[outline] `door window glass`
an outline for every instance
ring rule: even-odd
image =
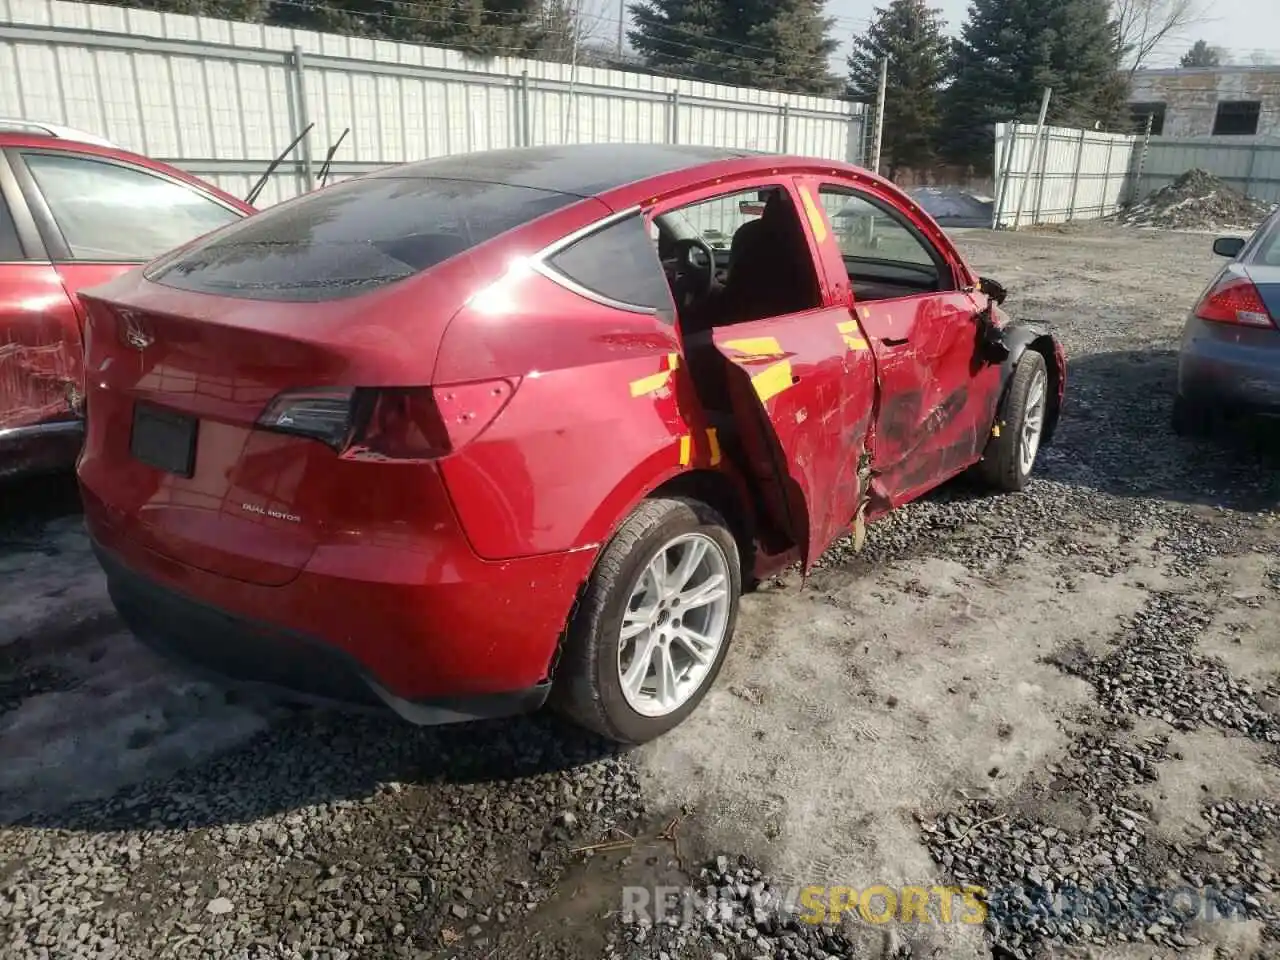
[[[7,262],[20,261],[24,259],[24,255],[8,205],[4,198],[0,196],[0,262]]]
[[[240,213],[212,200],[189,187],[146,172],[116,164],[78,156],[31,153],[23,156],[75,260],[144,262],[241,217]]]

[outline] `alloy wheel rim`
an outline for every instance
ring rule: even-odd
[[[643,717],[663,717],[681,708],[704,685],[723,645],[729,621],[730,585],[728,561],[723,550],[713,539],[699,532],[675,537],[662,546],[641,573],[629,597],[619,635],[617,667],[622,692],[629,706]]]
[[[1029,385],[1024,411],[1019,450],[1021,472],[1026,475],[1031,472],[1039,448],[1043,427],[1047,396],[1047,378],[1044,372],[1038,370]]]

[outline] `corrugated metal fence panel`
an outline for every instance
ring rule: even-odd
[[[454,50],[61,0],[0,0],[0,116],[62,124],[104,136],[128,148],[172,163],[242,194],[309,119],[315,126],[307,142],[314,175],[330,146],[348,131],[335,158],[332,179],[407,160],[499,147],[584,142],[678,142],[861,160],[865,111],[861,104],[541,61],[472,57]],[[270,204],[307,188],[305,155],[301,147],[275,174],[258,203]],[[295,49],[301,52],[304,96],[300,98]]]
[[[994,222],[1001,227],[1063,222],[1075,219],[1098,219],[1115,213],[1127,195],[1135,149],[1142,141],[1134,136],[1046,126],[1037,148],[1035,124],[998,124],[996,131],[995,159],[997,208]]]
[[[1151,138],[1139,182],[1137,195],[1141,197],[1170,183],[1189,170],[1199,168],[1213,174],[1238,191],[1260,199],[1280,202],[1280,142],[1236,142],[1219,140]]]

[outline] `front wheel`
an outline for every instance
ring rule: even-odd
[[[1029,348],[1020,358],[997,417],[996,426],[979,467],[980,474],[987,483],[999,490],[1016,492],[1024,489],[1031,475],[1039,450],[1048,411],[1049,379],[1044,356]]]
[[[642,743],[674,728],[695,709],[717,677],[733,634],[742,584],[738,546],[723,519],[705,503],[682,499],[654,499],[643,502],[627,520],[603,552],[570,627],[552,691],[552,705],[581,725],[619,743]]]

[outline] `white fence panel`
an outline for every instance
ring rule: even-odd
[[[1156,137],[1151,139],[1138,181],[1137,196],[1141,197],[1172,182],[1188,170],[1199,168],[1213,174],[1238,191],[1261,200],[1280,203],[1280,142],[1269,140],[1236,141],[1217,139],[1182,139]]]
[[[1127,198],[1131,183],[1131,166],[1142,139],[1136,136],[1045,126],[1037,143],[1035,124],[1006,123],[997,125],[995,161],[996,185],[995,227],[1003,227],[1064,222],[1076,219],[1097,219],[1114,214]]]
[[[477,59],[452,49],[373,40],[65,0],[0,0],[0,117],[62,124],[107,137],[124,147],[165,160],[241,195],[309,121],[315,129],[269,182],[258,203],[268,205],[311,188],[328,149],[348,130],[331,166],[331,179],[351,176],[393,163],[481,149],[581,142],[668,142],[794,153],[860,162],[866,111],[861,104],[509,57]]]

